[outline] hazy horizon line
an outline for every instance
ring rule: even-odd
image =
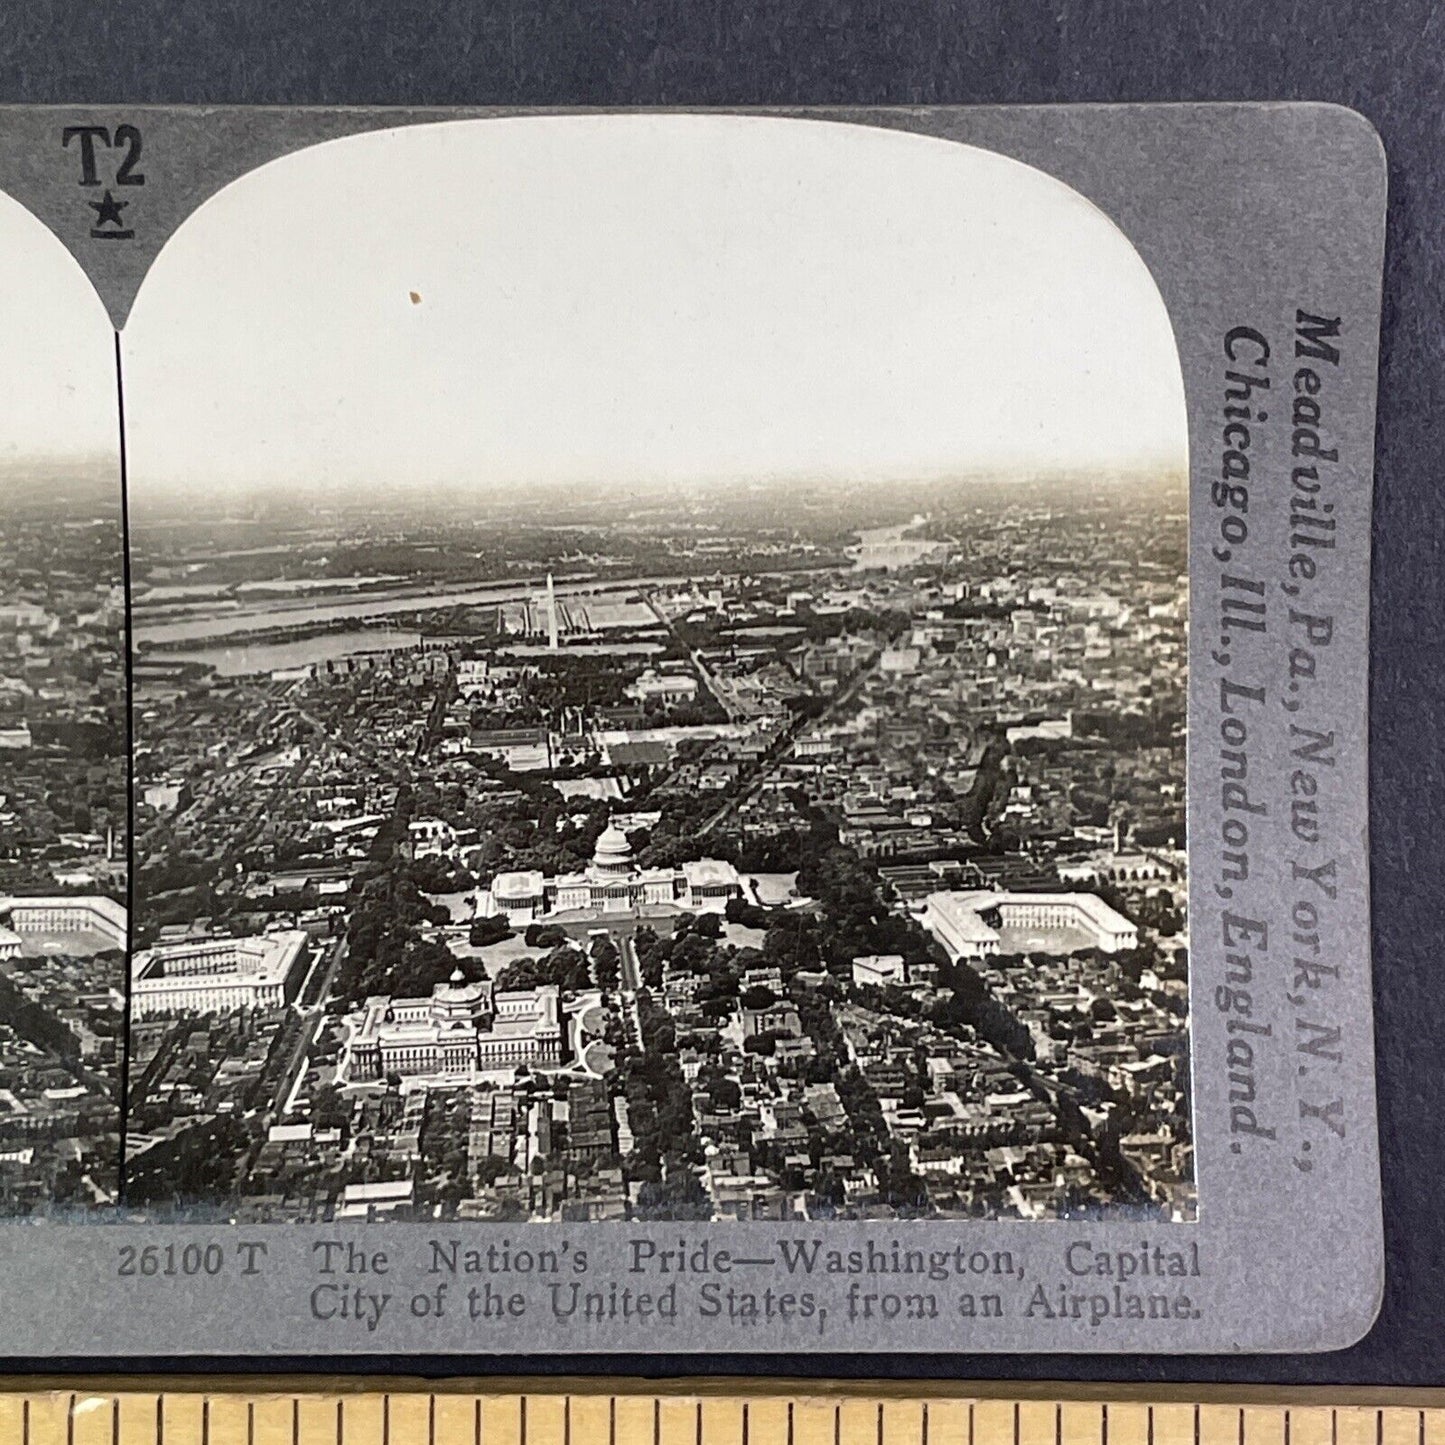
[[[617,506],[686,494],[692,499],[712,489],[726,493],[757,492],[780,495],[800,505],[811,493],[868,490],[877,501],[893,489],[903,495],[948,488],[1051,487],[1105,488],[1118,487],[1178,488],[1187,495],[1189,468],[1173,459],[1155,464],[1142,462],[1116,466],[990,468],[882,478],[818,476],[812,473],[610,480],[586,486],[566,481],[538,485],[530,482],[495,483],[449,480],[400,487],[384,478],[367,481],[322,479],[277,489],[275,485],[218,488],[209,482],[138,486],[132,476],[124,488],[129,515],[151,520],[183,503],[189,516],[224,517],[241,509],[275,515],[321,504],[344,511],[359,505],[389,514],[490,502],[514,512],[533,500],[545,499],[555,515],[581,513],[594,506]],[[51,500],[62,505],[73,492],[111,494],[118,503],[123,493],[118,455],[0,457],[0,504]]]
[[[1174,460],[1116,466],[995,468],[883,477],[849,477],[800,473],[609,479],[586,483],[565,479],[540,484],[529,481],[502,482],[453,479],[399,486],[393,479],[324,479],[288,483],[283,491],[274,485],[227,487],[220,497],[213,483],[202,481],[138,485],[132,477],[127,488],[132,511],[142,511],[182,502],[212,510],[229,506],[290,508],[315,500],[385,503],[390,510],[402,510],[412,503],[493,501],[513,505],[544,497],[550,504],[561,500],[571,509],[593,503],[625,504],[631,497],[706,493],[707,489],[768,492],[871,489],[876,495],[895,489],[901,492],[957,487],[1024,485],[1096,487],[1145,484],[1187,487],[1188,468]]]
[[[118,486],[120,479],[120,458],[118,448],[112,453],[66,453],[62,452],[32,453],[22,456],[0,456],[0,485],[11,479],[26,480],[36,478],[39,473],[46,479],[57,474],[69,475],[80,481],[113,482]]]

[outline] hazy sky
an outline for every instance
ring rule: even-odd
[[[49,476],[59,464],[85,464],[118,458],[118,427],[113,332],[102,303],[77,262],[53,234],[16,201],[0,193],[0,397],[0,492],[34,468]]]
[[[138,503],[177,486],[293,491],[309,483],[542,488],[741,477],[911,479],[1007,468],[1184,469],[1186,420],[1178,363],[1164,308],[1142,263],[1108,218],[1043,173],[983,151],[881,130],[809,121],[687,116],[585,117],[450,122],[343,139],[270,164],[222,191],[178,231],[147,277],[124,333],[131,493]]]

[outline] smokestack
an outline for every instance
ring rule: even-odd
[[[549,648],[555,652],[559,647],[559,634],[555,593],[553,575],[549,572],[547,576],[548,624]]]

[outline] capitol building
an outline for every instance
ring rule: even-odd
[[[467,984],[459,969],[424,998],[368,997],[359,1024],[350,1040],[341,1072],[349,1083],[381,1080],[392,1074],[405,1077],[428,1076],[469,1079],[525,1065],[558,1063],[563,1053],[563,1020],[559,989],[555,984],[494,994],[489,979]]]
[[[742,896],[741,879],[733,865],[716,859],[701,859],[673,867],[647,868],[638,866],[626,835],[613,824],[601,834],[587,869],[554,877],[537,871],[500,872],[478,903],[481,916],[505,916],[512,926],[523,926],[551,914],[564,913],[585,916],[656,911],[723,912],[729,899]]]

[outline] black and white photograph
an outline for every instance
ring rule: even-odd
[[[1371,121],[1341,105],[1271,104],[858,105],[736,109],[97,105],[0,108],[0,1264],[0,1337],[13,1360],[243,1356],[493,1359],[837,1360],[847,1355],[1230,1353],[1343,1348],[1367,1334],[1386,1294],[1380,1143],[1374,1020],[1400,939],[1420,935],[1371,828],[1373,634],[1374,444],[1387,170]],[[342,1418],[271,1414],[241,1420],[251,1434],[342,1432]],[[111,1432],[73,1396],[20,1429]],[[897,1432],[870,1413],[834,1434]]]
[[[1126,236],[1084,197],[1040,170],[971,146],[816,120],[650,115],[447,122],[338,140],[273,161],[223,189],[180,226],[146,277],[122,336],[132,558],[134,859],[125,1199],[140,1218],[215,1215],[244,1222],[451,1220],[510,1222],[1194,1218],[1185,793],[1188,585],[1187,432],[1179,355],[1158,287]],[[33,559],[4,580],[6,818],[7,888],[102,895],[115,876],[111,773],[98,761],[79,795],[58,787],[41,763],[99,708],[114,584]],[[50,1008],[79,1042],[50,1066],[65,1091],[94,1088],[87,993]],[[1,960],[7,993],[43,967],[21,931],[19,960]],[[7,548],[68,545],[65,532],[20,534],[7,511]],[[7,1051],[48,1047],[10,1023]]]
[[[126,701],[122,525],[113,334],[103,306],[88,278],[56,238],[21,205],[0,196],[0,386],[7,400],[0,417],[0,1218],[70,1218],[116,1203],[118,1187],[126,935]]]

